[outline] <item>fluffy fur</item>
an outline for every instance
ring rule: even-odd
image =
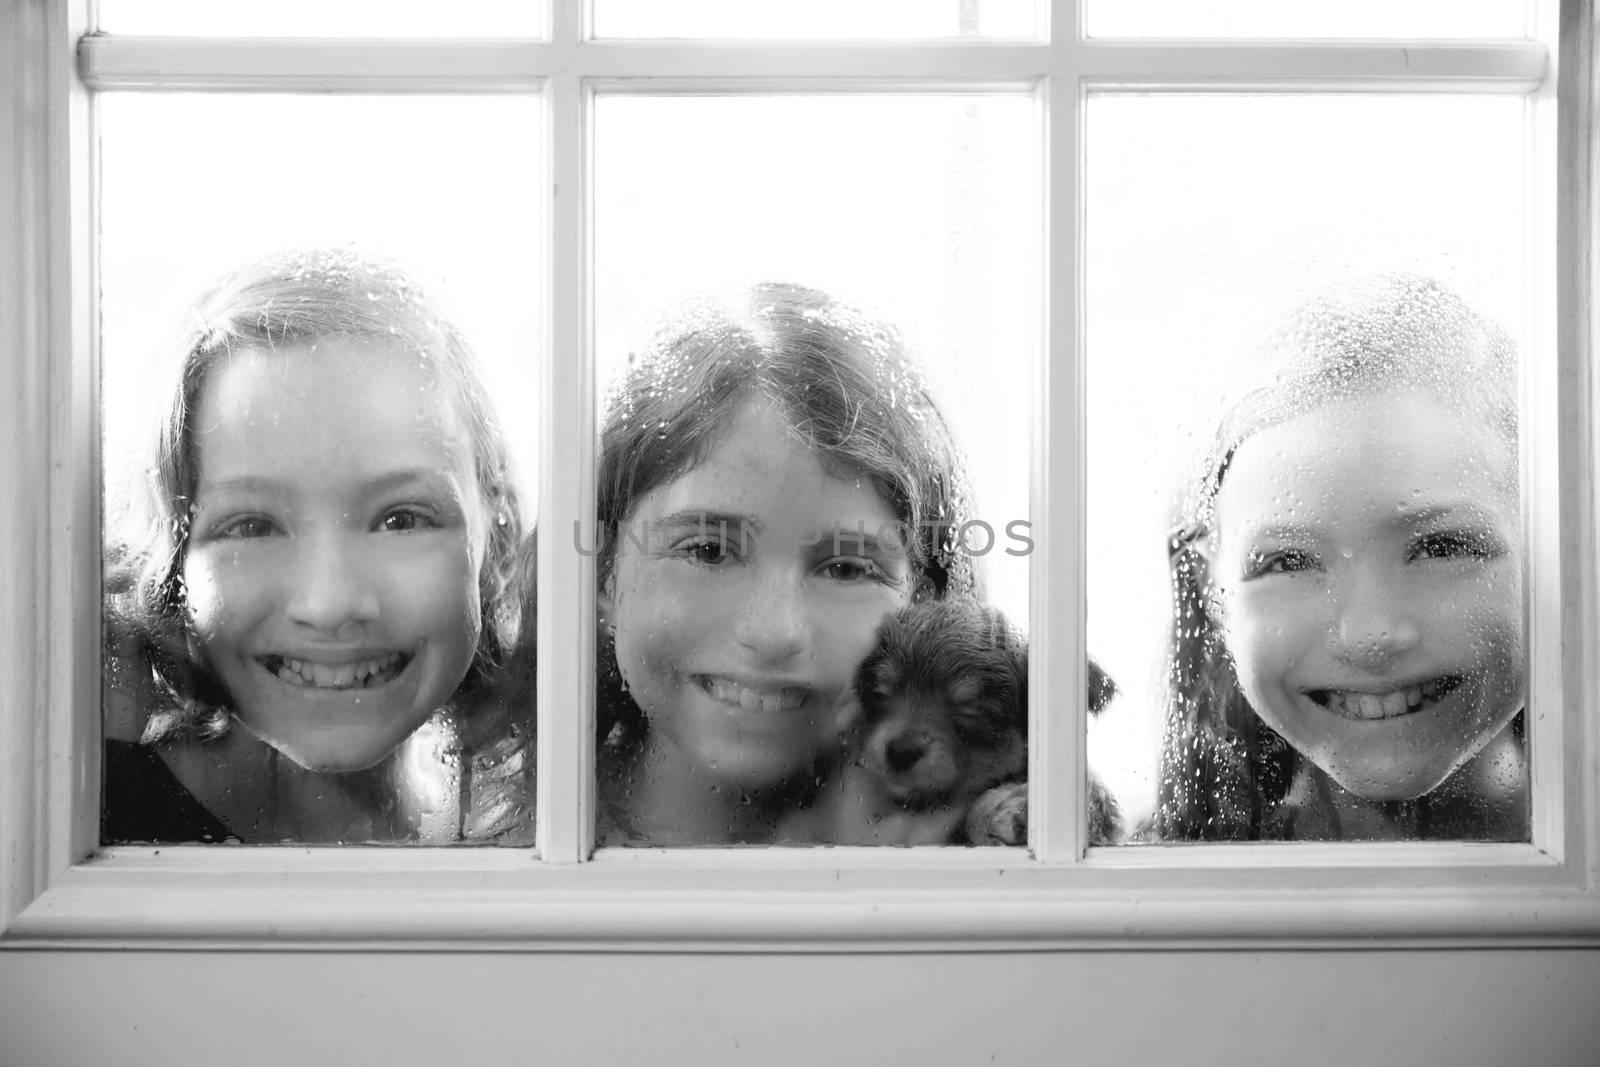
[[[886,619],[879,629],[879,644],[859,668],[856,685],[861,704],[855,764],[867,771],[883,814],[927,815],[938,825],[941,813],[956,816],[953,838],[975,844],[1025,844],[1027,819],[1028,646],[1022,635],[997,611],[964,597],[916,603]],[[1090,842],[1113,842],[1120,834],[1120,815],[1111,793],[1090,775]],[[1088,700],[1091,712],[1099,713],[1116,692],[1113,682],[1091,661],[1089,665]]]

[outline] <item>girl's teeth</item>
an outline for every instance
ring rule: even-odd
[[[282,667],[276,672],[279,679],[293,685],[333,689],[355,688],[367,680],[393,667],[400,657],[399,652],[390,652],[366,660],[341,664],[324,664],[284,657]]]
[[[1448,687],[1442,680],[1381,694],[1373,694],[1331,690],[1326,690],[1323,705],[1329,710],[1346,717],[1374,720],[1398,717],[1438,697]]]
[[[776,690],[762,691],[738,685],[723,679],[708,679],[707,687],[712,696],[721,701],[737,704],[742,710],[749,712],[775,713],[783,711],[791,711],[799,707],[804,701],[805,691],[802,687],[784,687]]]

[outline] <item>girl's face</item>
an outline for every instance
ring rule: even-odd
[[[487,530],[474,472],[470,436],[433,371],[413,355],[380,345],[325,341],[317,345],[237,352],[211,369],[191,418],[198,479],[192,530],[183,567],[191,625],[209,667],[227,689],[235,714],[253,733],[304,767],[329,771],[360,769],[381,760],[452,696],[473,658],[481,626],[479,580]]]
[[[1225,640],[1249,704],[1290,744],[1351,793],[1370,799],[1409,799],[1428,793],[1502,730],[1523,704],[1525,683],[1521,525],[1515,456],[1502,435],[1421,393],[1340,401],[1260,432],[1238,447],[1218,495],[1211,569]]]
[[[792,437],[787,418],[765,401],[749,401],[707,457],[690,471],[639,498],[619,535],[615,564],[600,606],[615,631],[618,666],[653,729],[673,744],[697,774],[752,790],[777,785],[807,771],[838,739],[842,719],[854,711],[853,674],[874,644],[875,629],[885,615],[909,602],[912,588],[905,548],[891,535],[879,540],[878,531],[898,518],[868,479],[837,478],[827,473],[812,450]]]

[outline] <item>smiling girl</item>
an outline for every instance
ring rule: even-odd
[[[605,414],[599,472],[602,700],[624,711],[600,757],[601,843],[673,845],[748,843],[770,840],[783,813],[806,803],[840,754],[842,729],[855,711],[853,679],[885,615],[917,598],[973,589],[972,563],[953,543],[967,500],[949,429],[890,329],[841,307],[820,292],[765,284],[749,291],[737,308],[705,304],[686,309],[631,366]]]
[[[1514,349],[1504,334],[1430,279],[1382,275],[1317,296],[1295,311],[1259,356],[1265,383],[1243,395],[1225,417],[1169,547],[1175,600],[1169,705],[1154,833],[1165,839],[1525,839],[1528,832],[1527,779],[1519,715],[1525,699],[1523,568]]]
[[[346,250],[275,256],[229,279],[196,309],[179,343],[150,462],[141,519],[128,541],[108,544],[110,650],[122,678],[149,671],[141,751],[109,743],[105,839],[161,839],[177,804],[201,837],[304,841],[446,839],[510,830],[494,784],[522,773],[525,706],[488,690],[517,633],[521,594],[514,576],[521,521],[499,430],[470,352],[403,273]],[[439,809],[454,809],[451,825],[437,826]]]

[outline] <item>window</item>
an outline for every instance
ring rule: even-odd
[[[1593,943],[1600,921],[1595,885],[1594,459],[1589,449],[1590,259],[1589,123],[1587,8],[1570,3],[1558,66],[1553,10],[1528,16],[1526,36],[1394,39],[1194,41],[1080,36],[1078,6],[1058,1],[1034,26],[1005,13],[995,39],[920,27],[917,40],[710,41],[589,36],[582,3],[555,4],[545,36],[361,40],[139,37],[89,31],[77,6],[50,8],[35,29],[48,46],[15,77],[46,92],[45,125],[22,125],[30,152],[44,153],[21,192],[28,201],[1,275],[27,315],[6,318],[19,362],[9,433],[46,450],[10,449],[19,500],[3,535],[15,645],[5,650],[8,767],[5,846],[19,860],[5,886],[10,945],[303,945],[690,946],[1066,947],[1088,943],[1355,944],[1385,934],[1414,943]],[[544,285],[538,354],[538,851],[264,850],[96,849],[96,611],[97,445],[95,321],[115,306],[95,289],[99,258],[113,257],[112,204],[97,190],[95,120],[109,108],[189,107],[167,91],[219,93],[244,110],[250,93],[315,93],[326,112],[429,98],[416,112],[495,111],[501,140],[481,150],[523,160],[542,129],[550,196],[517,205],[519,225],[548,235],[540,267],[513,266]],[[1028,372],[1029,512],[1036,534],[1026,580],[1034,657],[1029,850],[593,851],[592,721],[595,651],[594,562],[569,551],[574,529],[592,544],[594,481],[589,455],[618,254],[609,243],[610,161],[675,111],[929,101],[945,97],[1036,108],[1042,242],[1038,356]],[[1165,115],[1258,108],[1359,113],[1376,99],[1392,114],[1526,130],[1521,227],[1527,273],[1509,272],[1529,354],[1525,394],[1532,767],[1530,842],[1089,850],[1083,797],[1087,731],[1076,716],[1048,713],[1050,694],[1085,691],[1085,411],[1094,405],[1095,241],[1100,129]],[[592,26],[617,35],[632,31],[600,0]],[[120,167],[110,143],[99,166]]]

